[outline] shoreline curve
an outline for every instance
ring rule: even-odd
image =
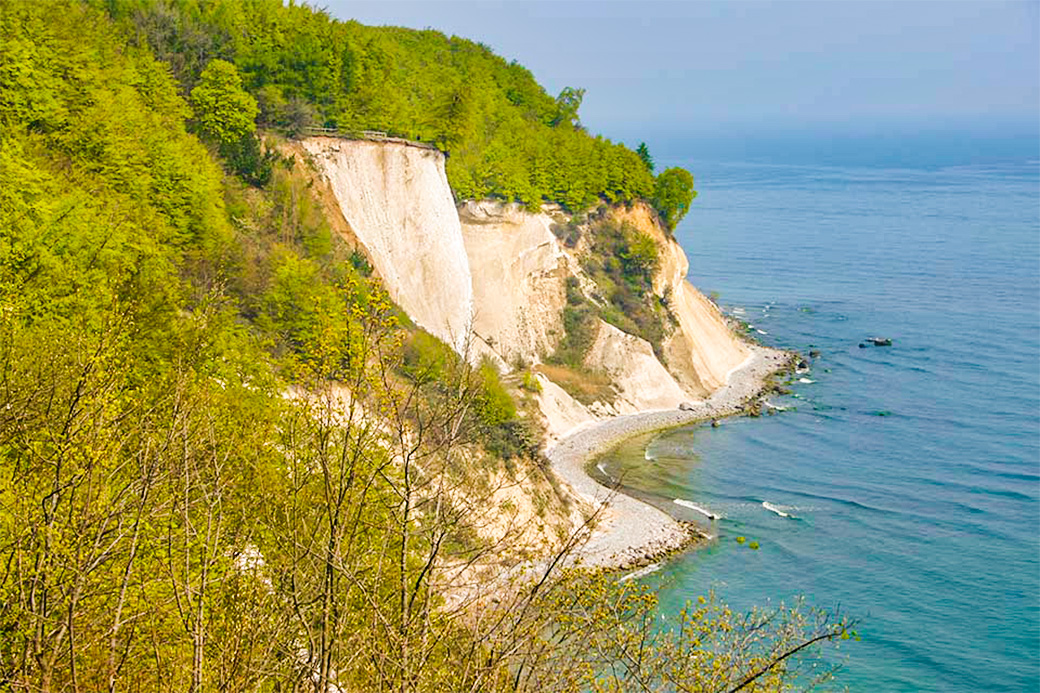
[[[553,472],[570,486],[575,496],[600,511],[600,515],[586,540],[576,550],[575,559],[588,568],[627,569],[647,565],[662,557],[686,548],[702,536],[692,524],[679,521],[657,508],[635,498],[602,485],[585,472],[585,466],[592,458],[610,451],[628,439],[641,434],[744,413],[748,405],[762,395],[768,377],[789,367],[796,357],[793,353],[749,343],[752,353],[746,361],[728,374],[727,383],[702,401],[691,403],[687,409],[657,410],[610,418],[589,426],[584,426],[564,436],[546,452]]]

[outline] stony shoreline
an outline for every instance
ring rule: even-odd
[[[555,473],[568,484],[578,496],[601,511],[588,539],[577,550],[575,559],[588,568],[625,569],[643,566],[688,547],[703,537],[693,524],[678,521],[655,507],[603,486],[586,474],[585,467],[589,460],[607,452],[634,436],[702,421],[712,420],[747,412],[762,395],[769,376],[789,368],[796,355],[752,343],[749,359],[729,375],[726,385],[703,401],[693,402],[681,409],[653,411],[612,418],[580,429],[566,436],[546,452]]]

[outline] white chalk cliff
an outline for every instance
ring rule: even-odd
[[[553,352],[563,333],[562,312],[566,302],[565,280],[571,273],[570,260],[551,231],[553,220],[548,214],[524,212],[518,205],[487,201],[464,203],[459,209],[462,231],[473,279],[474,305],[473,331],[476,341],[508,365],[520,361],[532,363]]]
[[[390,296],[414,322],[460,351],[468,338],[474,311],[472,281],[458,216],[445,173],[443,156],[439,151],[402,144],[310,137],[302,143],[306,151],[311,154],[334,193],[345,219],[364,248]]]
[[[689,262],[683,250],[674,239],[664,233],[645,204],[637,204],[628,209],[613,210],[615,218],[654,238],[659,249],[660,267],[654,279],[654,290],[657,295],[668,298],[670,309],[679,326],[664,343],[664,353],[670,369],[684,389],[700,395],[709,394],[725,384],[727,375],[744,361],[750,353],[745,344],[734,336],[717,307],[687,281]]]
[[[582,275],[578,260],[552,234],[553,212],[527,213],[516,205],[489,201],[465,203],[456,208],[439,152],[398,143],[312,138],[303,143],[332,189],[343,215],[393,299],[420,326],[473,357],[489,355],[507,370],[519,363],[536,364],[553,352],[562,335],[567,277]],[[689,262],[677,243],[663,232],[645,204],[611,211],[616,218],[653,237],[659,248],[660,268],[653,283],[656,294],[666,297],[678,325],[662,346],[667,366],[656,357],[649,343],[602,321],[584,364],[609,376],[618,394],[612,402],[583,406],[542,376],[543,392],[538,396],[551,438],[556,438],[575,426],[606,416],[644,410],[673,408],[684,401],[703,397],[725,383],[727,375],[747,358],[748,348],[731,333],[718,309],[686,281]]]

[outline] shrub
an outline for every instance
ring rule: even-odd
[[[522,376],[521,388],[529,392],[538,394],[542,392],[542,387],[541,383],[535,375],[530,371],[525,371]]]

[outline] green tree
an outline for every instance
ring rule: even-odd
[[[683,168],[674,167],[664,170],[656,179],[653,198],[653,205],[670,231],[674,231],[675,227],[688,211],[691,203],[697,194],[693,187],[693,177],[691,173]]]
[[[651,173],[654,171],[655,165],[648,148],[645,142],[641,142],[637,148],[636,152],[642,162]]]
[[[191,92],[191,101],[200,135],[218,145],[232,145],[238,143],[245,136],[256,132],[255,120],[259,111],[256,99],[244,89],[237,69],[234,64],[218,59],[210,62],[201,74],[198,84]]]
[[[467,83],[463,83],[445,93],[442,103],[435,114],[435,121],[434,128],[439,128],[441,132],[435,139],[437,145],[445,151],[449,151],[471,139],[474,128],[474,98],[471,86]]]
[[[556,114],[552,122],[554,126],[565,124],[573,126],[579,126],[578,111],[580,107],[585,93],[585,89],[579,88],[565,87],[556,99],[557,109]]]

